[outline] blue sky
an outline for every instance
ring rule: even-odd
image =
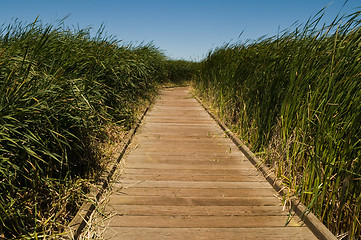
[[[210,50],[227,42],[245,41],[249,39],[256,39],[266,34],[270,36],[277,34],[278,28],[282,30],[289,27],[296,21],[305,22],[310,16],[315,14],[326,5],[331,4],[327,9],[325,20],[329,22],[335,17],[345,1],[341,0],[305,0],[301,1],[289,0],[254,0],[250,1],[222,0],[131,0],[53,0],[2,0],[0,11],[0,24],[9,24],[14,18],[27,22],[33,22],[37,16],[45,23],[54,23],[65,16],[70,15],[64,23],[69,26],[91,27],[96,30],[104,23],[106,32],[127,43],[131,42],[135,44],[152,42],[156,46],[163,50],[168,57],[175,59],[200,60],[205,57]],[[350,12],[357,7],[361,7],[361,0],[349,0],[343,12]],[[238,38],[243,29],[243,34]]]

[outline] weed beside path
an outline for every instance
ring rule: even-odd
[[[165,56],[155,47],[151,45],[132,46],[128,45],[120,45],[118,40],[104,35],[101,28],[95,37],[91,37],[88,29],[68,29],[62,22],[56,26],[43,24],[39,21],[29,24],[15,22],[8,26],[3,26],[0,30],[0,206],[0,234],[8,238],[46,238],[61,230],[66,222],[70,220],[87,191],[89,183],[95,181],[102,168],[103,144],[112,140],[110,133],[127,130],[135,120],[136,112],[142,107],[142,103],[150,99],[156,92],[159,85],[166,77],[164,69]]]
[[[361,41],[361,12],[357,11],[352,14],[336,18],[330,26],[318,26],[322,19],[322,12],[293,31],[286,31],[281,35],[263,39],[253,43],[226,45],[212,51],[202,63],[200,73],[194,84],[199,94],[218,110],[220,117],[255,151],[273,168],[276,174],[290,191],[290,197],[297,196],[337,235],[347,236],[351,239],[360,238],[361,230],[361,98],[360,63]]]

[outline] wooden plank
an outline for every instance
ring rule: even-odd
[[[166,115],[162,116],[158,116],[146,117],[147,122],[154,123],[175,123],[173,124],[182,123],[190,123],[199,124],[204,123],[206,124],[211,123],[214,121],[211,119],[197,118],[185,116],[173,116]]]
[[[152,145],[159,145],[164,144],[169,145],[173,147],[177,145],[187,145],[191,146],[196,145],[202,145],[204,146],[208,144],[213,144],[222,146],[223,145],[230,146],[234,146],[233,142],[229,142],[229,139],[223,138],[218,138],[216,144],[213,138],[203,138],[201,142],[199,138],[183,138],[179,136],[164,138],[159,138],[155,136],[139,136],[138,134],[137,139],[137,145],[144,147],[145,146]]]
[[[280,200],[273,196],[267,197],[185,197],[163,196],[129,196],[113,195],[108,204],[115,205],[159,205],[163,206],[167,205],[178,206],[182,206],[186,205],[191,206],[216,206],[214,205],[223,206],[281,206]]]
[[[149,114],[149,118],[167,117],[174,117],[178,116],[185,115],[189,118],[205,118],[205,120],[210,120],[209,116],[203,111],[178,111],[177,113],[169,111],[170,110],[164,110],[162,111],[156,111],[152,112]]]
[[[206,155],[213,154],[216,152],[226,154],[230,154],[235,157],[236,156],[243,157],[243,155],[242,154],[238,152],[234,152],[237,149],[215,145],[213,146],[209,146],[213,148],[209,148],[195,147],[194,146],[193,151],[188,151],[190,147],[181,146],[174,148],[161,148],[158,146],[152,146],[144,147],[142,146],[141,150],[137,150],[137,154],[143,154],[141,155],[155,153],[158,155],[166,155],[164,154],[182,156],[197,155],[195,156],[202,155]],[[232,154],[232,149],[233,149],[233,153]]]
[[[245,156],[240,153],[241,152],[237,152],[237,148],[235,146],[215,145],[211,145],[206,149],[201,146],[178,145],[180,146],[173,148],[167,148],[167,147],[166,143],[163,148],[159,145],[152,145],[144,146],[140,144],[138,147],[141,146],[141,150],[137,151],[137,155],[138,154],[151,154],[155,152],[160,155],[168,154],[175,155],[187,155],[202,155],[218,153],[222,154],[222,152],[226,158],[230,155],[236,158],[241,158]],[[192,148],[192,151],[189,151],[190,148]]]
[[[154,159],[172,161],[170,160],[185,161],[192,161],[196,162],[207,161],[220,161],[222,160],[226,162],[232,162],[245,165],[255,167],[247,159],[246,157],[242,156],[236,156],[232,154],[227,155],[223,153],[209,152],[179,152],[173,153],[167,152],[169,153],[163,152],[147,152],[140,150],[135,149],[132,154],[127,156],[126,159],[127,161],[142,160],[149,160]]]
[[[232,159],[225,159],[218,156],[183,156],[169,155],[169,154],[161,156],[161,155],[156,156],[156,155],[151,156],[149,153],[146,158],[131,159],[127,158],[125,162],[129,167],[136,166],[142,164],[153,164],[153,168],[156,168],[156,165],[160,167],[162,164],[175,165],[179,165],[180,169],[185,167],[190,168],[190,166],[194,167],[195,169],[200,168],[206,168],[207,165],[212,169],[211,165],[217,165],[218,167],[227,169],[227,165],[231,165],[235,167],[232,169],[241,169],[245,170],[256,171],[255,167],[246,162],[244,164],[239,161],[232,161]],[[197,160],[193,158],[200,158]],[[135,155],[131,156],[135,158]]]
[[[114,213],[121,215],[148,216],[182,216],[186,215],[197,216],[288,216],[288,210],[283,211],[281,208],[276,208],[272,206],[207,206],[191,206],[187,205],[183,206],[173,206],[151,205],[128,205],[108,204],[108,210]]]
[[[117,227],[112,227],[111,231],[107,231],[105,235],[105,239],[113,239],[132,240],[136,239],[159,240],[159,239],[166,240],[174,240],[195,239],[199,240],[214,239],[229,239],[236,240],[240,239],[245,240],[265,240],[263,239],[272,240],[309,240],[316,239],[313,234],[304,227],[276,227],[268,228],[264,227],[260,229],[259,227],[251,228],[178,228],[161,228]]]
[[[164,216],[140,216],[116,215],[113,219],[110,224],[111,227],[115,226],[120,227],[147,227],[170,228],[196,228],[200,227],[209,228],[247,228],[285,227],[287,218],[283,216],[190,216],[186,215]],[[300,227],[303,223],[293,219],[291,219],[287,226],[292,227]]]
[[[125,173],[119,178],[120,180],[124,179],[131,180],[144,180],[167,181],[167,180],[174,181],[182,181],[186,180],[188,181],[211,182],[261,182],[265,180],[264,176],[256,175],[198,175],[194,173],[186,174],[182,174],[174,171],[173,175],[171,171],[167,174],[129,174]]]
[[[155,167],[154,169],[138,169],[128,168],[124,170],[123,177],[125,173],[126,174],[130,174],[155,175],[179,174],[184,175],[196,175],[200,176],[202,175],[221,176],[230,175],[251,176],[263,176],[260,172],[256,171],[249,171],[249,169],[243,169],[245,168],[237,169],[198,169],[196,172],[193,168],[187,169],[159,169]]]
[[[157,141],[149,141],[149,137],[148,139],[139,139],[138,141],[138,145],[143,147],[141,148],[152,147],[159,147],[163,146],[163,148],[167,147],[168,148],[172,148],[176,147],[177,148],[181,147],[185,148],[186,146],[189,150],[193,151],[197,151],[195,149],[207,147],[205,148],[213,147],[222,148],[227,148],[234,147],[234,144],[226,139],[221,138],[217,142],[212,139],[206,138],[201,141],[199,141],[199,139],[180,138],[179,136],[173,139],[157,139]],[[239,152],[237,148],[234,148],[235,152]]]
[[[266,188],[273,189],[266,181],[260,182],[202,182],[180,181],[157,181],[145,180],[147,181],[141,180],[120,180],[115,183],[121,183],[125,188],[134,187],[139,187],[172,188],[215,188],[248,188],[253,189]]]
[[[257,188],[259,189],[239,188],[148,188],[144,187],[132,188],[124,188],[123,185],[118,183],[113,188],[113,194],[119,195],[138,196],[167,196],[190,197],[194,196],[205,197],[263,197],[278,196],[275,190],[270,188]]]
[[[246,157],[241,154],[227,154],[223,152],[199,152],[181,151],[176,153],[156,152],[147,152],[142,150],[140,145],[139,149],[134,149],[131,154],[127,155],[126,158],[127,160],[134,159],[140,159],[138,160],[153,158],[157,159],[174,160],[194,160],[192,161],[212,160],[216,159],[220,160],[233,161],[239,163],[243,163],[254,167],[254,165],[249,162]]]
[[[207,169],[236,169],[241,167],[235,163],[224,164],[222,161],[208,160],[209,161],[198,162],[200,161],[187,162],[187,165],[182,164],[181,165],[179,161],[174,161],[170,163],[165,161],[163,162],[159,162],[155,165],[152,161],[150,162],[134,162],[130,161],[126,162],[126,168],[143,169],[189,169],[191,168],[195,170],[200,169],[202,170]],[[243,169],[247,169],[250,171],[256,171],[256,169],[252,166],[253,167],[247,167]]]

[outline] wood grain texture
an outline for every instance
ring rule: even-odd
[[[317,239],[297,216],[284,209],[279,195],[245,156],[225,134],[215,121],[210,117],[196,100],[189,95],[187,88],[173,88],[163,90],[158,100],[146,116],[133,144],[136,148],[125,157],[126,165],[124,173],[114,185],[113,192],[106,207],[106,211],[113,213],[104,236],[107,239],[218,239]]]

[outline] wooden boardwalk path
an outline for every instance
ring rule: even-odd
[[[190,97],[187,88],[173,88],[162,91],[160,98],[146,116],[144,122],[136,136],[137,148],[125,157],[126,166],[123,174],[115,184],[107,209],[116,213],[111,220],[104,236],[107,239],[138,240],[144,239],[151,240],[169,239],[173,240],[190,239],[317,239],[310,230],[295,216],[285,228],[288,211],[284,211],[277,193],[234,144],[195,99]]]

